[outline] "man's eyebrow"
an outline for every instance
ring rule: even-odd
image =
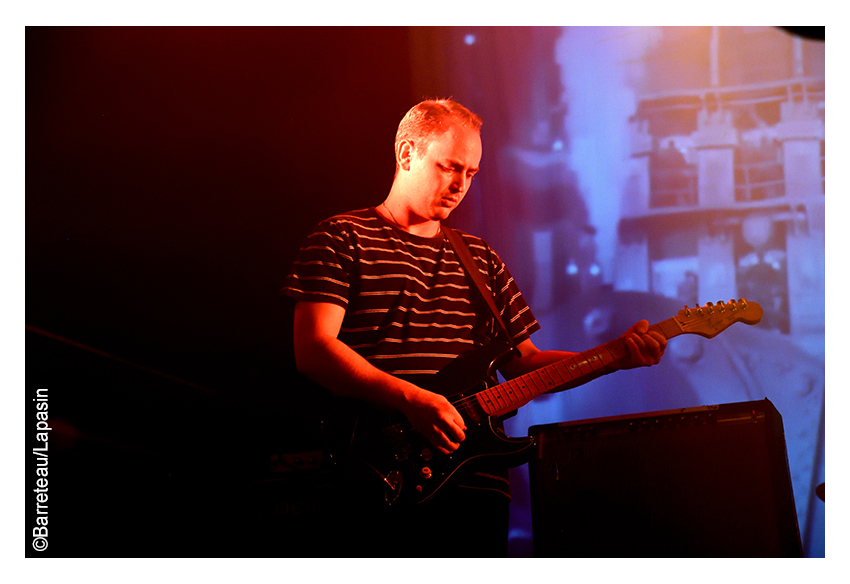
[[[447,164],[455,168],[462,168],[465,166],[459,161],[451,159],[447,159]],[[470,172],[476,173],[479,171],[479,167],[471,167],[467,169]]]

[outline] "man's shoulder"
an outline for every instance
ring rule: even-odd
[[[373,207],[369,207],[333,214],[322,221],[323,223],[352,222],[359,222],[373,220],[377,217]]]
[[[376,229],[380,226],[381,222],[373,207],[369,207],[335,214],[321,221],[318,226],[318,230],[328,230],[357,231],[363,229]]]
[[[458,234],[474,254],[481,256],[496,256],[495,252],[483,238],[477,236],[456,228],[452,228],[454,232]]]

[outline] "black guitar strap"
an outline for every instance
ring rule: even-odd
[[[473,288],[478,292],[479,296],[489,308],[496,321],[500,327],[511,347],[516,351],[516,347],[510,335],[496,306],[492,295],[488,289],[481,273],[477,267],[470,251],[467,245],[456,231],[447,226],[443,225],[442,230],[453,250],[458,257],[460,262],[467,274],[474,284]]]

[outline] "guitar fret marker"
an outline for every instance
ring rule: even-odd
[[[478,395],[479,404],[491,415],[499,415],[522,406],[539,395],[580,379],[628,355],[628,348],[622,339],[615,340],[519,377],[488,389]],[[698,303],[693,311],[686,305],[677,316],[652,325],[650,329],[669,339],[682,334],[698,334],[711,338],[741,318],[730,313],[746,308],[745,300],[741,298],[740,302],[731,301],[727,304],[721,301],[717,305],[708,302],[701,308]],[[762,316],[756,313],[748,324],[755,324]],[[713,319],[705,319],[706,313],[713,314]]]

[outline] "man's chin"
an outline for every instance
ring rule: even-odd
[[[444,206],[440,206],[435,209],[432,214],[432,219],[441,221],[447,219],[456,207],[457,206],[448,207]]]

